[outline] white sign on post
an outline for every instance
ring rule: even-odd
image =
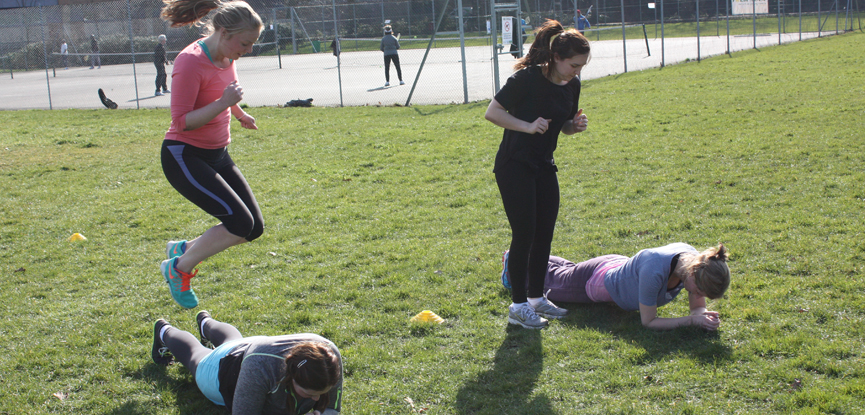
[[[651,9],[655,9],[656,4],[654,2],[650,2],[649,4],[648,2],[648,8]]]
[[[513,40],[513,20],[511,16],[502,16],[502,45],[507,46],[511,44]]]
[[[732,0],[732,15],[751,15],[755,13],[758,14],[768,14],[768,0]]]

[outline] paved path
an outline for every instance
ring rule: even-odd
[[[252,106],[274,106],[295,99],[313,98],[316,106],[340,106],[339,75],[336,57],[326,53],[282,56],[283,69],[279,69],[277,57],[251,57],[238,60],[238,71],[246,103]],[[154,96],[155,68],[152,63],[135,64],[138,88],[137,103],[132,64],[113,65],[91,70],[86,67],[49,71],[51,103],[54,109],[69,108],[102,108],[96,92],[100,88],[122,108],[144,108],[169,107],[170,96]],[[345,106],[405,104],[425,50],[404,50],[399,53],[406,85],[398,86],[395,70],[391,68],[391,87],[384,87],[383,60],[380,52],[346,52],[341,55],[342,101]],[[435,104],[462,103],[464,99],[460,50],[456,48],[440,48],[431,50],[411,101],[412,104]],[[650,57],[643,39],[626,41],[601,41],[592,43],[592,59],[583,72],[583,79],[587,80],[625,72],[624,49],[627,49],[627,70],[632,71],[661,67],[661,39],[649,40]],[[6,73],[0,74],[1,99],[0,109],[48,109],[49,103],[45,70],[14,73],[14,80]],[[466,47],[468,101],[487,100],[494,95],[493,70],[491,47]],[[666,38],[664,42],[664,61],[666,65],[697,59],[697,38]],[[700,58],[725,54],[727,48],[727,37],[706,36],[700,38]],[[730,36],[730,48],[733,52],[754,48],[754,36]],[[500,83],[504,83],[511,73],[514,60],[510,55],[500,55]],[[757,48],[777,45],[779,41],[777,33],[756,36]],[[782,43],[799,41],[797,33],[782,35]],[[802,39],[817,37],[817,33],[802,33]]]

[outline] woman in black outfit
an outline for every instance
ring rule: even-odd
[[[512,282],[512,303],[509,308],[509,323],[537,329],[546,328],[548,318],[561,319],[568,311],[551,304],[544,294],[544,281],[559,205],[559,188],[553,155],[560,131],[569,135],[587,130],[587,118],[578,107],[580,90],[579,73],[589,59],[590,48],[588,40],[576,30],[566,30],[558,21],[548,20],[541,26],[527,55],[515,65],[516,71],[491,102],[485,114],[487,120],[504,129],[503,139],[496,156],[494,171],[504,206],[512,231],[512,239],[509,251],[504,260]]]

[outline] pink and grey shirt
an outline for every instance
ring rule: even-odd
[[[189,112],[203,107],[221,98],[225,89],[229,84],[238,80],[235,61],[226,68],[219,68],[212,63],[208,49],[202,41],[196,41],[185,48],[175,59],[172,73],[171,116],[172,120],[171,125],[165,136],[165,140],[176,140],[202,149],[217,149],[225,147],[230,143],[230,119],[232,114],[239,118],[245,114],[237,105],[225,110],[203,126],[186,132],[186,116]]]

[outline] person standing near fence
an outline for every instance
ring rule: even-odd
[[[198,306],[198,299],[189,282],[197,273],[195,266],[204,260],[230,247],[255,240],[263,233],[263,220],[260,208],[244,176],[232,160],[227,150],[230,139],[230,123],[232,114],[246,129],[257,129],[256,120],[237,105],[243,99],[243,89],[238,83],[235,61],[251,51],[263,28],[260,16],[244,1],[182,0],[168,0],[160,15],[174,27],[191,26],[202,23],[206,28],[207,36],[189,45],[175,58],[172,76],[174,90],[171,96],[171,125],[162,144],[161,159],[164,173],[170,184],[182,195],[221,222],[191,241],[168,241],[166,252],[168,259],[162,262],[160,269],[174,300],[185,309]]]
[[[156,68],[157,74],[155,82],[156,86],[155,96],[160,96],[166,93],[171,93],[167,86],[167,75],[165,69],[165,65],[169,63],[168,59],[167,59],[165,46],[167,42],[167,37],[163,34],[158,35],[158,41],[154,51],[154,63]]]
[[[63,41],[60,47],[60,51],[64,68],[68,70],[68,47],[67,42]]]
[[[583,34],[586,29],[590,29],[591,26],[588,20],[585,16],[581,14],[581,10],[576,9],[575,25],[580,33]]]
[[[98,68],[101,69],[101,59],[99,53],[99,47],[98,42],[95,35],[93,33],[91,36],[91,67],[88,69],[94,69],[95,66],[98,65]]]
[[[504,258],[512,283],[512,303],[509,307],[508,323],[538,330],[547,326],[547,318],[557,319],[566,316],[567,310],[558,307],[547,299],[544,289],[544,282],[560,201],[559,187],[553,154],[560,132],[570,135],[587,130],[587,118],[578,107],[581,85],[579,76],[583,67],[589,61],[590,47],[588,40],[574,29],[566,30],[557,20],[547,20],[540,28],[528,53],[514,65],[517,70],[492,100],[485,114],[486,119],[505,130],[495,161],[494,173],[512,233],[510,248]]]
[[[400,85],[404,85],[401,72],[401,68],[399,59],[398,50],[400,48],[399,39],[393,35],[391,26],[387,24],[384,28],[384,35],[380,43],[380,49],[384,55],[385,73],[386,81],[385,86],[390,86],[389,76],[390,63],[393,62],[397,73]]]

